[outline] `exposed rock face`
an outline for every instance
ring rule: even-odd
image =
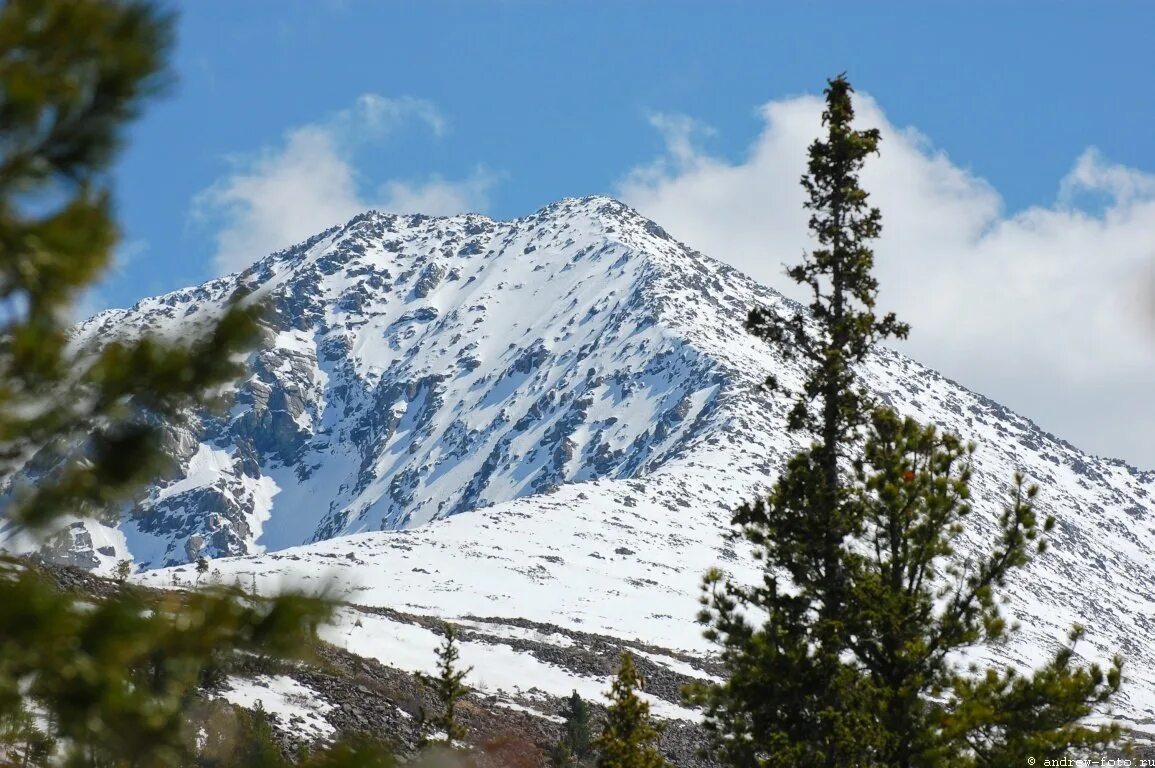
[[[92,344],[121,333],[174,332],[213,316],[241,286],[270,303],[264,343],[251,359],[251,374],[232,395],[232,407],[225,415],[200,414],[189,428],[170,429],[170,449],[180,471],[126,514],[122,528],[132,557],[145,568],[186,562],[194,551],[214,557],[252,553],[359,531],[407,527],[578,481],[638,475],[683,453],[715,419],[729,362],[710,359],[661,320],[679,320],[681,292],[712,289],[742,278],[673,242],[662,231],[617,202],[597,198],[556,204],[527,219],[502,224],[477,216],[436,219],[367,213],[298,247],[267,257],[243,273],[95,317],[78,330],[78,344]]]
[[[125,516],[113,552],[149,568],[186,562],[198,552],[214,557],[261,552],[360,531],[403,528],[586,480],[648,478],[715,444],[750,442],[751,481],[764,481],[797,445],[781,433],[784,402],[767,400],[756,384],[769,370],[788,383],[798,370],[740,331],[742,319],[754,303],[796,312],[795,306],[728,267],[679,245],[654,223],[606,197],[558,202],[527,218],[501,223],[475,215],[441,218],[366,213],[303,244],[260,260],[245,272],[97,316],[78,328],[77,344],[97,344],[120,333],[186,334],[214,316],[241,287],[270,305],[263,343],[251,358],[251,375],[236,388],[226,414],[198,414],[190,427],[169,427],[166,438],[176,470]],[[1152,509],[1153,474],[1084,455],[989,400],[973,394],[885,349],[862,373],[885,400],[988,444],[978,467],[977,490],[993,502],[1013,468],[1027,468],[1038,479],[1070,490],[1055,505],[1096,512],[1119,506],[1144,519]],[[1084,531],[1067,521],[1059,540],[1077,547]],[[75,535],[76,563],[86,562],[84,535]],[[109,565],[113,557],[86,558],[88,566]]]
[[[764,396],[760,384],[770,372],[789,388],[800,381],[800,368],[742,331],[746,312],[756,303],[786,314],[800,308],[743,275],[672,240],[661,228],[612,199],[588,198],[558,202],[527,218],[501,223],[478,216],[435,218],[368,213],[226,278],[97,316],[77,329],[77,344],[96,344],[122,333],[188,334],[214,317],[241,288],[269,304],[264,339],[224,413],[195,415],[190,426],[167,428],[174,471],[117,522],[82,522],[55,543],[54,558],[102,570],[129,555],[145,569],[186,563],[197,555],[249,557],[216,563],[224,577],[276,588],[286,580],[328,573],[360,603],[456,617],[481,611],[700,651],[703,645],[693,619],[701,571],[716,564],[748,582],[761,577],[755,563],[726,536],[733,506],[767,487],[800,438],[784,431],[788,401]],[[975,510],[959,549],[965,554],[987,546],[1014,470],[1045,487],[1039,506],[1059,519],[1050,550],[1010,586],[1010,614],[1026,627],[1021,640],[998,651],[1001,662],[1037,664],[1077,622],[1092,628],[1083,647],[1093,659],[1124,652],[1133,681],[1120,705],[1133,723],[1155,722],[1155,646],[1146,633],[1155,615],[1155,561],[1148,555],[1155,528],[1155,473],[1087,455],[999,405],[888,349],[880,349],[860,370],[865,385],[900,411],[978,441],[972,485]],[[162,586],[173,572],[140,577]]]
[[[85,569],[95,569],[100,563],[92,537],[83,521],[74,521],[51,537],[46,544],[41,547],[41,553],[47,562],[57,566],[74,567]],[[110,547],[101,547],[108,555]]]

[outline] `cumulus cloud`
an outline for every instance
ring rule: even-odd
[[[861,181],[883,213],[884,230],[875,250],[881,287],[879,309],[895,311],[914,326],[910,340],[899,346],[904,352],[1036,420],[1041,426],[1093,452],[1127,458],[1147,468],[1155,467],[1155,412],[1149,397],[1155,378],[1155,175],[1109,162],[1092,147],[1079,156],[1060,184],[1053,203],[1008,213],[996,189],[955,163],[915,129],[892,126],[877,103],[862,93],[856,100],[859,127],[878,127],[883,135],[880,157],[869,160]],[[701,126],[684,116],[662,115],[651,120],[666,139],[666,154],[629,172],[618,184],[618,195],[689,244],[794,297],[803,298],[783,274],[783,264],[794,263],[809,245],[800,179],[805,169],[806,146],[820,134],[821,99],[807,96],[771,102],[762,108],[763,129],[740,162],[730,162],[704,153],[693,141]]]
[[[385,210],[403,213],[424,213],[430,215],[447,215],[468,211],[479,211],[484,208],[488,190],[499,180],[500,176],[479,167],[469,178],[457,181],[447,180],[435,175],[420,183],[413,183],[402,181],[390,181],[380,187],[379,196],[384,202],[377,207]]]
[[[423,123],[438,137],[445,135],[447,124],[446,119],[432,102],[407,96],[388,98],[371,92],[359,96],[351,107],[341,111],[331,120],[328,127],[331,132],[344,134],[345,141],[358,141],[384,138],[411,120]]]
[[[418,123],[438,137],[446,131],[446,120],[432,103],[408,97],[389,99],[376,94],[365,94],[325,122],[301,126],[287,132],[281,144],[249,157],[233,158],[231,172],[197,195],[193,203],[193,218],[201,224],[215,229],[214,267],[219,274],[239,270],[272,251],[284,248],[370,208],[401,213],[447,214],[486,209],[489,190],[498,177],[480,168],[464,179],[447,180],[437,176],[417,181],[388,180],[367,194],[362,191],[366,185],[355,170],[352,157],[357,149],[365,144],[386,140],[405,124]]]

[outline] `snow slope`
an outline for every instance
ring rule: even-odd
[[[738,272],[671,239],[661,228],[614,200],[564,200],[523,219],[503,223],[472,215],[443,218],[368,213],[235,275],[96,317],[79,328],[76,344],[96,344],[118,333],[176,333],[212,318],[241,287],[270,302],[265,338],[227,414],[198,414],[190,427],[171,427],[168,443],[182,470],[148,493],[116,526],[107,561],[130,554],[142,568],[174,567],[190,581],[188,561],[200,552],[212,557],[220,578],[273,590],[285,584],[337,584],[353,603],[433,615],[518,618],[699,653],[708,650],[694,621],[700,576],[713,564],[750,581],[758,572],[745,550],[728,538],[730,511],[743,499],[764,491],[799,442],[784,430],[788,402],[763,395],[758,385],[770,371],[789,387],[801,371],[741,329],[747,310],[757,304],[792,313],[798,307]],[[1011,663],[1036,664],[1077,621],[1089,627],[1085,656],[1100,659],[1118,651],[1128,660],[1124,715],[1138,725],[1155,718],[1155,644],[1146,636],[1155,608],[1148,586],[1155,576],[1146,543],[1153,540],[1155,474],[1084,454],[1007,409],[890,350],[882,349],[860,371],[867,386],[901,411],[978,441],[973,485],[977,510],[964,547],[978,552],[989,539],[1013,471],[1021,471],[1044,488],[1039,506],[1059,519],[1051,549],[1012,585],[1010,609],[1025,625],[1020,639],[998,652]],[[416,669],[429,654],[431,637],[364,622],[334,627],[333,640]],[[490,653],[474,674],[496,690],[514,682],[506,667],[525,661]],[[564,696],[575,680],[543,669],[539,678]],[[172,570],[154,570],[139,576],[145,583],[170,584]]]
[[[662,230],[611,200],[561,202],[529,218],[503,224],[474,216],[435,219],[367,214],[296,249],[268,257],[243,274],[95,317],[80,329],[77,344],[97,343],[117,333],[176,333],[180,323],[211,317],[241,285],[271,303],[266,342],[253,359],[253,376],[239,387],[232,410],[222,418],[201,414],[191,429],[173,428],[170,445],[185,475],[151,493],[121,524],[133,558],[146,567],[186,562],[199,551],[211,556],[255,553],[362,531],[402,528],[586,480],[643,475],[674,460],[730,417],[719,409],[736,394],[722,390],[726,375],[706,346],[693,343],[698,312],[689,294],[742,280],[669,239]],[[753,348],[743,339],[736,363]]]

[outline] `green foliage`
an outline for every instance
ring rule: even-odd
[[[588,703],[574,690],[564,706],[561,713],[564,720],[560,742],[564,746],[575,763],[581,762],[591,756],[593,751],[593,739],[590,718],[590,708]]]
[[[447,622],[443,626],[446,641],[437,649],[437,661],[438,676],[419,675],[420,679],[433,688],[441,711],[439,715],[429,719],[423,709],[420,716],[422,734],[421,739],[422,747],[429,743],[429,731],[438,730],[445,732],[445,745],[450,748],[466,737],[466,730],[457,718],[457,704],[470,691],[463,681],[473,667],[462,670],[458,669],[459,651],[457,644],[457,630]]]
[[[163,465],[157,424],[175,421],[241,372],[238,360],[256,338],[259,307],[240,298],[209,329],[188,329],[174,342],[153,338],[123,339],[93,350],[69,347],[70,306],[107,266],[118,237],[109,172],[129,122],[167,81],[173,20],[146,0],[11,0],[0,5],[0,348],[0,481],[9,488],[4,517],[32,531],[47,532],[65,514],[111,514]],[[223,658],[241,651],[294,659],[304,654],[332,603],[299,594],[259,600],[228,589],[152,597],[128,587],[105,599],[63,591],[41,573],[22,563],[3,561],[0,570],[0,762],[33,765],[156,768],[197,764],[197,740],[190,735],[188,713],[197,699],[199,681],[213,677]],[[310,760],[310,766],[366,766],[387,764],[380,754],[340,744]],[[18,484],[12,479],[34,463],[37,482]],[[272,756],[227,764],[278,765]],[[125,582],[132,566],[125,560],[116,571]],[[28,714],[35,711],[44,727],[36,727]]]
[[[642,687],[642,679],[635,666],[631,654],[623,652],[618,673],[608,697],[610,701],[607,712],[607,719],[600,737],[595,741],[598,752],[597,768],[666,768],[667,763],[657,748],[656,744],[660,731],[650,717],[648,704],[639,698],[636,691]]]
[[[132,561],[128,559],[121,559],[116,563],[114,575],[117,582],[122,585],[126,583],[132,572]]]
[[[747,329],[809,365],[789,418],[790,429],[810,432],[815,442],[790,460],[770,494],[737,510],[734,519],[766,565],[761,584],[733,584],[716,569],[706,574],[700,618],[730,674],[726,683],[691,686],[688,700],[704,707],[713,750],[728,765],[748,767],[788,765],[920,767],[1024,764],[1026,757],[1061,757],[1076,748],[1102,748],[1118,741],[1118,727],[1085,725],[1092,708],[1108,703],[1120,686],[1121,660],[1116,657],[1109,671],[1072,666],[1076,634],[1048,665],[1029,676],[957,665],[957,651],[998,643],[1011,631],[999,611],[998,590],[1042,548],[1054,519],[1039,520],[1032,503],[1037,491],[1017,475],[993,541],[983,554],[964,562],[953,547],[969,515],[971,444],[876,405],[856,382],[854,369],[883,337],[907,335],[907,327],[888,315],[879,320],[872,310],[877,289],[868,241],[880,234],[881,216],[858,185],[857,174],[867,156],[877,151],[878,132],[852,130],[851,86],[842,76],[829,82],[823,119],[828,135],[810,146],[809,172],[803,179],[817,248],[788,273],[812,292],[811,316],[779,317],[765,308],[750,312]]]
[[[1032,504],[1038,490],[1016,475],[994,539],[982,555],[962,562],[953,548],[968,515],[971,444],[883,408],[873,413],[853,491],[864,524],[863,549],[848,559],[854,575],[848,620],[854,654],[871,678],[884,739],[880,750],[894,765],[1000,765],[1026,761],[1027,756],[1059,758],[1078,748],[1102,748],[1120,740],[1118,726],[1088,726],[1083,722],[1096,706],[1108,703],[1120,687],[1122,661],[1117,656],[1106,674],[1098,666],[1072,667],[1079,628],[1048,664],[1025,677],[1011,670],[960,670],[948,655],[955,650],[998,643],[1013,630],[1000,614],[998,593],[1012,573],[1045,548],[1045,534],[1053,528],[1054,518],[1039,519]]]
[[[194,703],[190,709],[188,721],[185,727],[185,738],[200,741],[200,748],[191,764],[197,768],[223,768],[237,764],[237,753],[248,748],[248,742],[256,737],[253,723],[256,713],[237,707],[226,701],[218,699]],[[268,740],[271,745],[271,733]]]
[[[568,740],[564,736],[558,740],[551,754],[551,765],[555,768],[574,768],[577,764],[576,760],[569,745]]]
[[[50,716],[53,740],[59,741],[67,765],[128,765],[130,759],[146,765],[177,765],[190,756],[182,734],[185,711],[201,680],[217,662],[220,649],[299,655],[329,611],[327,602],[298,595],[251,602],[236,593],[221,591],[166,595],[158,601],[131,590],[94,603],[60,591],[41,574],[9,567],[0,573],[0,625],[6,628],[0,639],[0,717],[16,717],[30,705]]]
[[[37,726],[31,714],[20,705],[8,709],[0,718],[0,765],[14,764],[18,758],[21,765],[38,768],[49,765],[49,759],[54,751],[55,744],[52,738]]]
[[[283,756],[276,742],[272,726],[262,701],[258,700],[251,713],[237,709],[239,725],[239,736],[235,741],[232,759],[236,765],[270,767],[288,766],[288,762]]]
[[[206,336],[181,347],[147,339],[115,342],[94,353],[68,349],[69,307],[81,291],[102,274],[117,240],[108,170],[122,141],[125,125],[168,78],[166,63],[171,41],[171,20],[148,3],[131,0],[63,2],[48,0],[13,0],[0,7],[0,297],[5,309],[0,330],[0,478],[11,478],[35,452],[41,465],[56,464],[52,480],[20,489],[20,498],[5,511],[9,518],[38,528],[49,524],[65,511],[96,513],[134,489],[159,466],[156,416],[173,416],[204,399],[213,386],[232,380],[240,371],[233,357],[255,338],[255,307],[234,306]]]
[[[841,466],[870,416],[871,400],[856,382],[853,366],[863,360],[877,340],[890,336],[905,337],[909,329],[889,314],[879,319],[874,312],[877,283],[871,274],[874,256],[868,244],[881,232],[881,214],[858,184],[857,175],[868,156],[877,152],[879,132],[854,130],[850,84],[842,77],[829,81],[822,118],[828,135],[810,146],[808,172],[803,178],[811,231],[819,245],[787,274],[811,293],[810,313],[781,317],[763,307],[751,310],[746,329],[809,366],[789,419],[789,429],[813,433],[816,442],[790,460],[769,497],[739,507],[733,518],[768,564],[764,584],[749,588],[725,582],[716,570],[706,575],[703,622],[712,625],[706,636],[723,643],[723,659],[736,672],[733,683],[725,689],[698,688],[693,700],[707,707],[707,728],[713,731],[718,751],[735,765],[753,765],[759,753],[775,764],[852,765],[870,750],[873,730],[866,697],[869,683],[858,670],[843,663],[847,631],[845,619],[849,576],[845,569],[845,540],[860,531]],[[758,605],[770,614],[762,633],[747,625],[739,606]],[[783,389],[772,376],[766,382],[772,391]],[[774,695],[761,695],[775,679]]]
[[[1094,754],[1121,737],[1118,725],[1090,726],[1083,721],[1094,708],[1108,703],[1119,689],[1121,680],[1121,662],[1117,657],[1106,674],[1097,664],[1084,668],[1072,666],[1076,643],[1082,637],[1083,629],[1077,626],[1070,632],[1068,645],[1060,649],[1049,663],[1027,678],[1009,669],[1001,673],[988,669],[983,676],[957,676],[954,681],[954,701],[943,719],[944,742],[956,748],[964,747],[973,752],[968,766],[988,766],[1026,764],[1028,757],[1056,761],[1075,752]]]
[[[787,274],[811,293],[810,313],[781,317],[762,307],[751,310],[747,319],[747,330],[781,349],[788,358],[799,358],[810,367],[790,416],[790,429],[814,431],[821,437],[815,455],[831,489],[838,485],[835,462],[854,441],[856,429],[867,422],[869,400],[856,383],[852,366],[864,359],[876,342],[891,336],[905,339],[910,327],[897,321],[892,313],[879,318],[874,313],[878,284],[872,275],[873,253],[867,243],[881,234],[881,212],[868,204],[868,195],[858,184],[857,175],[869,155],[877,153],[880,136],[877,129],[859,131],[850,127],[854,117],[851,96],[853,89],[842,75],[828,82],[823,123],[827,129],[826,141],[816,140],[809,148],[808,171],[801,182],[809,197],[804,206],[810,211],[809,228],[820,246],[803,257],[802,263],[787,270]],[[769,377],[766,384],[773,390],[781,389],[775,377]],[[816,399],[822,404],[816,413],[809,404]]]

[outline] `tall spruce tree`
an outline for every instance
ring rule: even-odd
[[[978,562],[961,562],[952,546],[968,513],[970,445],[877,406],[857,383],[854,370],[882,338],[907,336],[908,328],[889,314],[879,318],[874,311],[877,288],[869,242],[881,232],[881,217],[856,177],[881,140],[878,131],[853,129],[852,86],[841,76],[829,81],[822,119],[827,136],[812,143],[803,182],[816,248],[787,273],[811,294],[810,312],[783,317],[763,307],[750,311],[746,329],[808,366],[788,419],[789,429],[812,435],[813,444],[790,459],[769,495],[739,508],[733,517],[766,565],[762,583],[751,586],[732,583],[715,568],[705,578],[701,619],[730,673],[726,683],[692,687],[689,700],[704,706],[713,748],[726,764],[736,766],[923,766],[1010,765],[1009,756],[1041,758],[1070,746],[1106,745],[1117,737],[1117,728],[1083,726],[1082,719],[1119,689],[1120,660],[1108,670],[1072,667],[1073,645],[1032,677],[957,667],[952,652],[1000,640],[1007,630],[994,597],[1012,571],[1025,565],[1054,521],[1038,521],[1030,501],[1036,492],[1017,477],[994,545]],[[749,622],[751,614],[765,616],[759,627]],[[782,389],[772,376],[768,388]]]
[[[650,717],[648,704],[636,694],[642,686],[642,679],[629,652],[623,652],[618,672],[610,693],[606,720],[602,732],[595,743],[598,754],[597,768],[665,768],[668,764],[655,745],[661,731]]]
[[[879,319],[873,312],[878,285],[872,275],[873,254],[867,243],[881,232],[881,213],[869,205],[856,177],[868,156],[878,151],[878,130],[854,130],[850,84],[842,76],[829,82],[823,120],[828,136],[810,146],[808,172],[801,181],[808,195],[809,227],[819,245],[787,273],[811,294],[810,313],[783,317],[761,307],[750,311],[746,329],[779,348],[787,358],[800,358],[809,368],[788,419],[789,429],[814,435],[815,443],[791,459],[770,496],[742,506],[733,517],[768,564],[764,584],[749,588],[722,582],[720,571],[707,574],[707,588],[713,594],[702,619],[713,624],[706,636],[722,641],[727,662],[754,675],[736,674],[727,688],[697,699],[708,707],[707,727],[717,729],[718,747],[735,765],[752,765],[756,754],[765,754],[772,764],[851,765],[870,752],[873,729],[866,702],[867,683],[858,671],[840,660],[846,648],[845,606],[850,581],[843,565],[846,542],[859,528],[842,465],[869,416],[870,400],[855,381],[854,365],[862,361],[879,338],[905,336],[908,329],[889,314]],[[771,614],[763,632],[755,632],[735,609],[747,605],[761,606]],[[777,680],[774,696],[762,697],[763,675]],[[772,375],[765,383],[773,391],[783,389]]]
[[[117,241],[110,172],[127,125],[170,78],[167,67],[173,19],[145,0],[10,0],[0,5],[0,338],[0,485],[6,490],[5,518],[32,533],[47,531],[66,514],[116,514],[120,504],[163,465],[158,423],[176,420],[241,371],[236,359],[257,337],[258,306],[237,302],[205,333],[187,333],[179,344],[148,338],[114,341],[97,350],[73,350],[68,344],[69,310],[82,290],[100,276]],[[70,593],[28,562],[1,559],[0,568],[0,704],[0,754],[7,763],[101,768],[189,766],[196,760],[197,740],[188,727],[187,711],[201,681],[229,652],[244,651],[287,657],[303,655],[330,603],[300,595],[248,600],[237,589],[157,596],[127,587],[106,598]],[[341,749],[328,752],[316,765],[382,765],[380,755]],[[35,485],[14,486],[13,479],[34,455],[39,467],[52,467]],[[36,712],[36,726],[28,729],[28,712]]]

